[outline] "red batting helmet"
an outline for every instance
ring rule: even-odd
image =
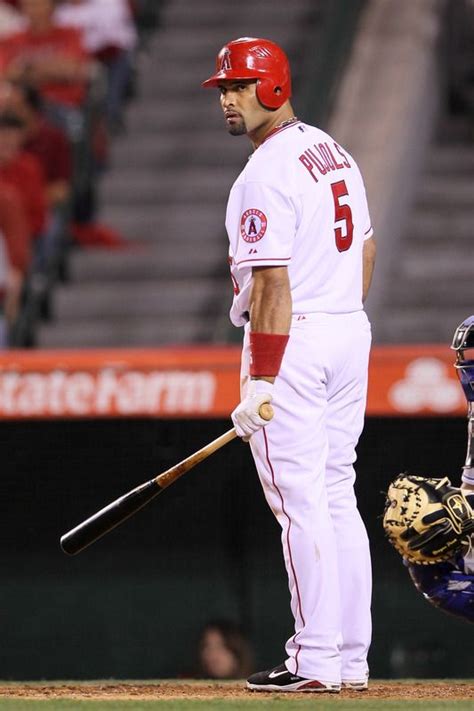
[[[266,39],[245,37],[234,40],[225,45],[218,54],[216,60],[216,73],[202,83],[202,87],[216,87],[224,80],[257,79],[257,96],[262,105],[270,109],[276,109],[283,105],[291,95],[291,77],[288,59],[284,51],[275,43]]]

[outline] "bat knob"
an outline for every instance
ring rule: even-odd
[[[274,414],[274,411],[272,407],[269,403],[264,403],[260,406],[259,410],[259,414],[261,418],[267,421],[269,421],[273,418]]]

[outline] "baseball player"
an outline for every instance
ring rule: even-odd
[[[474,622],[474,533],[459,552],[449,560],[432,565],[416,565],[405,561],[412,580],[417,588],[430,603],[443,610],[468,621]],[[472,511],[474,510],[474,360],[467,357],[465,351],[474,349],[474,315],[464,320],[455,331],[451,348],[456,351],[456,367],[468,406],[468,437],[466,458],[462,476],[462,490]],[[442,547],[442,536],[431,535],[432,548]],[[459,539],[464,537],[459,535]]]
[[[247,135],[255,150],[230,191],[225,222],[230,244],[229,258],[234,289],[230,318],[233,324],[244,329],[242,361],[241,402],[231,415],[239,436],[249,442],[266,498],[281,527],[284,558],[288,575],[295,631],[286,644],[286,660],[276,668],[252,675],[246,683],[250,690],[339,692],[342,686],[365,690],[368,676],[367,655],[371,637],[371,565],[366,530],[357,509],[353,487],[355,448],[363,427],[371,331],[362,305],[370,284],[375,257],[375,246],[363,182],[354,158],[328,134],[297,119],[290,104],[291,84],[289,62],[282,48],[267,39],[243,38],[228,42],[217,55],[216,71],[202,86],[218,88],[225,121],[230,135]],[[269,424],[258,415],[260,405],[272,401],[275,415]]]

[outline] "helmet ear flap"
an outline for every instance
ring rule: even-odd
[[[257,87],[256,89],[257,97],[261,104],[266,108],[272,110],[278,109],[284,104],[288,97],[285,93],[282,87],[269,78],[259,78],[257,81]]]

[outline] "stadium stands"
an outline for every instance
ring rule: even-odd
[[[268,34],[288,47],[294,61],[296,85],[305,52],[310,48],[319,3],[298,0],[290,5],[262,1],[240,3],[238,17],[231,6],[211,0],[194,4],[177,0],[164,5],[159,30],[148,43],[138,62],[138,95],[126,115],[127,133],[114,141],[110,170],[103,180],[101,194],[101,219],[124,233],[134,246],[132,250],[93,254],[86,252],[75,254],[72,263],[73,283],[59,290],[56,307],[57,321],[40,329],[40,343],[44,346],[158,345],[168,343],[213,340],[223,305],[229,302],[230,290],[223,225],[226,194],[249,150],[247,142],[229,139],[223,125],[217,100],[201,90],[200,83],[213,66],[215,54],[228,37],[249,34]]]
[[[30,156],[21,155],[2,166],[3,180],[16,181],[16,189],[24,195],[25,208],[35,222],[33,258],[23,283],[20,309],[9,310],[8,344],[12,347],[35,345],[39,318],[50,318],[52,314],[52,292],[59,278],[67,277],[70,246],[98,240],[117,243],[119,239],[115,233],[96,223],[96,184],[99,173],[104,169],[107,155],[108,131],[115,132],[120,128],[122,106],[133,89],[132,71],[136,38],[133,16],[139,30],[139,45],[145,41],[147,28],[156,26],[160,2],[118,0],[114,4],[117,21],[111,15],[108,0],[64,0],[59,4],[50,1],[11,0],[0,3],[0,78],[3,82],[1,87],[0,110],[17,116],[23,124],[23,148]],[[39,186],[32,194],[31,180],[21,177],[25,171],[22,165],[38,160],[46,182],[46,194],[42,197]],[[59,15],[69,9],[83,14],[84,25],[71,20],[72,28]],[[7,238],[2,261],[14,261]],[[39,204],[46,201],[47,214],[39,226]],[[94,47],[90,41],[90,23],[93,31]],[[104,11],[110,22],[104,23]]]
[[[357,157],[365,177],[380,253],[368,307],[377,343],[446,341],[458,321],[472,310],[469,267],[465,258],[472,215],[471,184],[474,158],[472,154],[472,4],[465,0],[443,3],[437,0],[399,5],[391,0],[356,0],[348,14],[345,2],[295,0],[292,4],[242,0],[237,17],[232,7],[217,0],[156,2],[132,0],[140,39],[133,66],[132,102],[126,113],[125,130],[112,138],[108,153],[103,131],[106,74],[94,65],[85,113],[86,141],[73,141],[75,171],[74,196],[69,207],[77,218],[72,234],[83,246],[70,252],[71,234],[65,230],[59,254],[46,278],[29,280],[38,287],[26,292],[27,316],[12,331],[11,345],[51,347],[125,346],[228,341],[238,336],[228,325],[227,313],[230,297],[223,219],[227,192],[250,149],[245,140],[231,139],[224,130],[217,103],[200,89],[200,80],[209,73],[216,50],[232,35],[268,35],[288,48],[294,75],[296,113],[329,129]],[[101,173],[97,196],[93,186]],[[120,120],[110,120],[120,130]],[[58,284],[58,275],[69,279]]]

